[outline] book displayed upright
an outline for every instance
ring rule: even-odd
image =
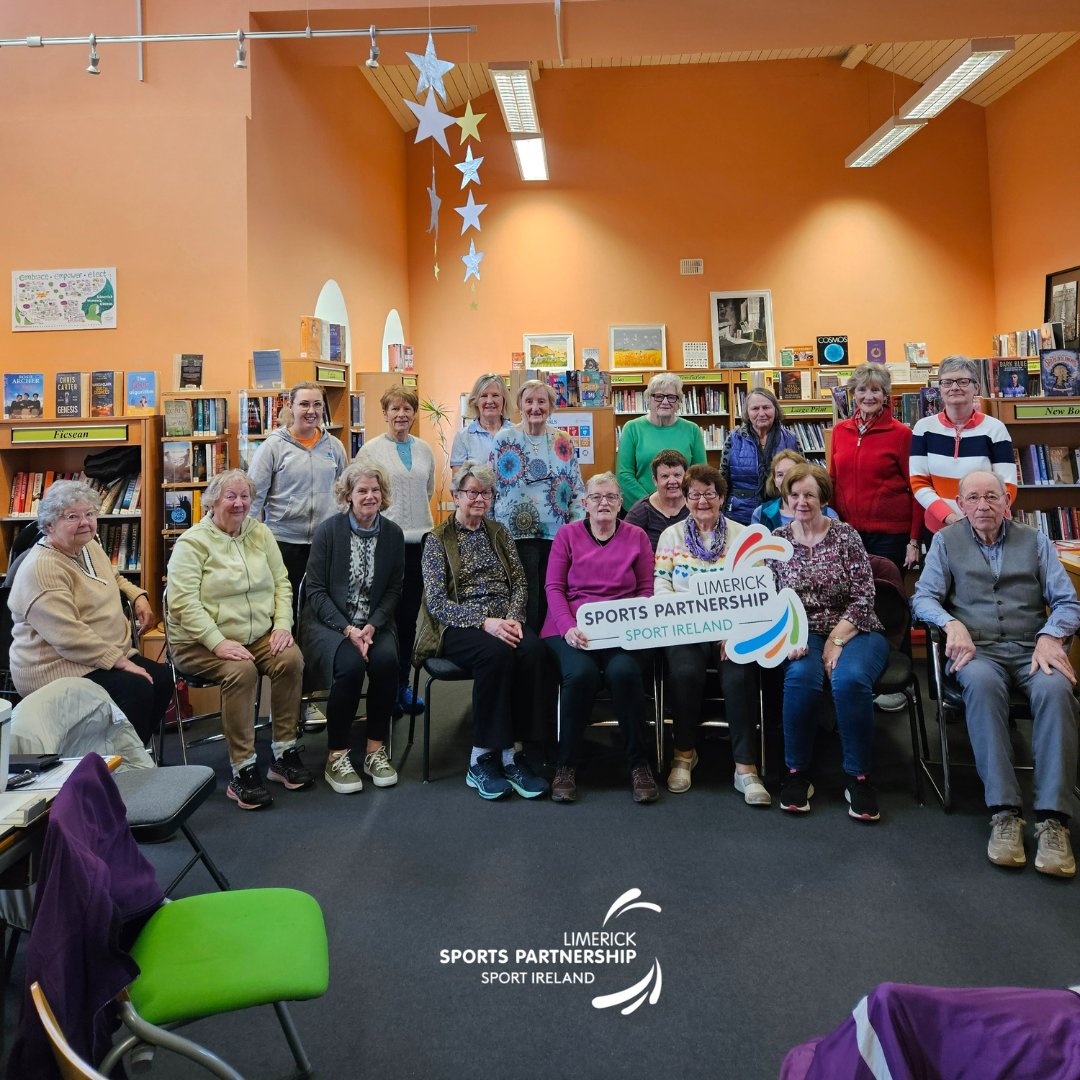
[[[189,436],[193,434],[191,399],[182,398],[168,398],[164,403],[164,435],[169,436]]]
[[[994,358],[993,365],[995,374],[993,391],[995,396],[1002,397],[1022,397],[1027,396],[1027,360],[1020,358]]]
[[[153,371],[133,371],[126,374],[126,415],[151,415],[157,411],[157,373]]]
[[[174,359],[174,385],[177,390],[201,389],[203,381],[203,364],[204,358],[202,354],[175,354]]]
[[[299,358],[311,360],[329,359],[328,352],[324,357],[323,348],[324,325],[321,319],[313,316],[301,317],[300,324],[300,343]]]
[[[1071,396],[1080,394],[1080,354],[1076,350],[1055,349],[1039,351],[1043,394],[1047,396]]]
[[[848,342],[848,335],[829,335],[825,336],[818,336],[816,345],[818,363],[822,365],[839,366],[845,366],[849,363]]]
[[[88,372],[58,372],[55,377],[56,417],[62,419],[82,418],[89,415],[90,391],[90,376]]]
[[[90,416],[118,416],[124,413],[124,371],[91,371],[90,380]]]
[[[281,350],[253,350],[254,387],[258,389],[279,389],[284,387],[284,380]]]
[[[5,419],[34,419],[43,416],[44,375],[40,373],[4,373],[3,378],[3,409]]]

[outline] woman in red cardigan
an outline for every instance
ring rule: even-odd
[[[917,564],[923,513],[911,491],[909,476],[909,455],[912,431],[893,417],[889,405],[891,376],[884,364],[866,363],[856,368],[847,385],[856,407],[852,418],[838,423],[833,428],[829,473],[834,485],[834,507],[841,519],[856,528],[868,553],[889,558],[901,572]]]

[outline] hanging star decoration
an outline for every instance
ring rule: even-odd
[[[437,194],[436,189],[435,170],[433,165],[432,170],[432,181],[431,186],[426,189],[429,197],[430,207],[430,220],[427,232],[430,233],[434,232],[436,245],[437,244],[439,232],[438,215],[442,200]]]
[[[471,227],[481,232],[479,216],[488,205],[475,203],[472,191],[469,191],[466,205],[462,207],[455,207],[455,211],[463,217],[462,226],[460,235],[464,235],[467,230]]]
[[[437,262],[434,265],[434,276],[436,281],[439,281],[440,268]]]
[[[455,123],[455,119],[441,112],[438,107],[433,89],[429,89],[423,106],[404,98],[404,103],[418,119],[419,123],[414,145],[428,138],[434,139],[446,153],[450,153],[446,135],[446,128]]]
[[[417,92],[418,96],[425,88],[432,87],[445,104],[447,97],[442,77],[455,67],[455,63],[439,60],[436,54],[432,35],[429,33],[426,49],[423,55],[406,52],[406,54],[420,73],[417,84]]]
[[[460,188],[464,189],[470,182],[481,183],[478,173],[479,168],[485,157],[473,157],[471,145],[467,149],[465,161],[456,163],[454,167],[463,173]]]
[[[471,100],[467,102],[465,113],[455,121],[461,129],[459,141],[459,145],[463,144],[469,137],[478,142],[481,141],[478,131],[479,122],[486,117],[487,113],[474,113],[471,104]]]
[[[475,242],[471,239],[469,254],[460,257],[466,267],[464,281],[468,281],[469,277],[473,276],[480,281],[479,264],[484,257],[484,253],[475,251]]]

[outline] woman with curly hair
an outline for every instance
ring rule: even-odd
[[[517,397],[521,423],[496,435],[492,459],[497,483],[494,516],[512,535],[528,581],[529,591],[525,624],[539,634],[547,614],[545,587],[547,565],[553,539],[560,526],[584,518],[584,486],[573,443],[565,433],[547,423],[556,403],[552,387],[537,380],[529,380],[522,385]]]

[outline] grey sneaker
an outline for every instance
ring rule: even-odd
[[[324,780],[338,793],[352,793],[362,791],[363,783],[361,778],[352,764],[349,753],[347,752],[334,758],[328,759],[324,773]]]
[[[304,731],[308,733],[318,733],[325,729],[328,721],[321,707],[314,702],[310,702],[305,705],[301,722]]]
[[[734,777],[734,788],[743,795],[745,801],[748,805],[761,806],[771,806],[771,797],[757,773],[745,773],[735,772]]]
[[[1012,867],[1023,867],[1026,863],[1022,832],[1024,821],[1015,810],[1003,810],[994,814],[991,819],[991,835],[987,849],[988,859],[997,865]]]
[[[1076,866],[1068,827],[1055,819],[1049,819],[1035,825],[1034,834],[1037,841],[1037,851],[1035,861],[1035,869],[1042,873],[1063,877],[1075,876]]]
[[[363,768],[364,773],[369,776],[376,787],[387,787],[395,785],[398,781],[398,774],[390,762],[384,745],[365,756]]]
[[[698,756],[695,749],[690,758],[676,756],[674,757],[667,781],[668,790],[674,793],[682,793],[688,791],[691,786],[691,772],[698,762]]]

